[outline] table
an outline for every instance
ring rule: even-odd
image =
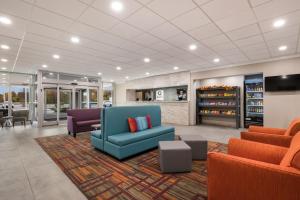
[[[206,160],[207,158],[207,140],[203,139],[201,136],[197,135],[182,135],[178,137],[183,141],[192,148],[192,159],[195,160]]]

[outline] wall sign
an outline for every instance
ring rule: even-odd
[[[161,101],[165,100],[164,99],[164,91],[162,90],[157,90],[156,93],[156,100]]]

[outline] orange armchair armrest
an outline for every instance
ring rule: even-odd
[[[262,143],[274,145],[285,147],[289,147],[292,139],[292,136],[278,135],[274,134],[270,134],[255,132],[241,132],[241,138],[247,140],[249,140]]]
[[[270,134],[284,135],[286,131],[286,129],[274,128],[265,127],[257,126],[249,126],[248,131],[249,132],[256,132]]]
[[[262,162],[214,152],[208,154],[208,200],[263,200],[271,199],[274,200],[291,200],[300,199],[300,192],[299,188],[300,182],[300,174],[299,170]]]
[[[245,140],[235,139],[230,139],[228,147],[228,154],[235,156],[246,158],[259,161],[268,162],[266,163],[280,164],[281,161],[287,152],[288,148],[272,145],[254,142]]]

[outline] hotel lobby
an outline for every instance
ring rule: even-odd
[[[300,200],[300,4],[298,0],[59,0],[0,0],[0,200],[116,200],[120,199],[141,200],[155,199],[212,200]]]

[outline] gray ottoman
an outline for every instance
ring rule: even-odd
[[[182,172],[190,172],[192,168],[192,154],[191,149],[185,142],[181,141],[160,141],[159,144],[159,158],[160,168],[163,173]]]
[[[192,151],[192,159],[195,160],[206,160],[207,158],[207,140],[203,139],[201,136],[193,135],[182,135],[180,136],[179,136],[181,140],[185,142],[185,143],[191,147]]]

